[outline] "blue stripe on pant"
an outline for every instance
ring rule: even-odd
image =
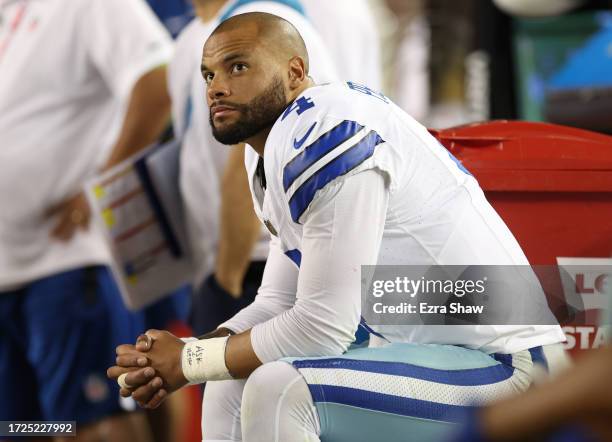
[[[319,415],[322,441],[337,442],[351,442],[381,440],[388,442],[411,440],[427,441],[440,440],[447,436],[454,426],[476,406],[500,396],[519,392],[529,387],[532,355],[541,354],[538,350],[524,351],[511,355],[489,355],[480,351],[447,345],[425,345],[396,343],[377,348],[363,348],[351,349],[341,356],[332,358],[294,358],[285,360],[298,369],[308,384]]]

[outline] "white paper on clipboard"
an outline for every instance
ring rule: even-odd
[[[87,183],[86,192],[92,208],[92,216],[103,232],[111,251],[113,260],[111,267],[121,291],[124,302],[129,309],[138,310],[151,304],[191,281],[193,270],[193,264],[187,241],[185,223],[178,181],[180,146],[176,141],[152,147],[128,159]]]

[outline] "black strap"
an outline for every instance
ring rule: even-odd
[[[265,176],[264,161],[262,157],[260,157],[258,161],[256,172],[256,175],[259,180],[262,189],[266,190],[267,186],[266,178]]]

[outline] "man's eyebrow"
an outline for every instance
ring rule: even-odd
[[[246,57],[246,53],[239,52],[235,53],[229,54],[224,57],[222,61],[223,63],[227,63],[235,60],[238,59]],[[207,71],[209,70],[207,66],[203,63],[201,65],[201,72]]]
[[[236,53],[226,55],[223,59],[223,63],[226,63],[232,61],[236,59],[242,58],[246,56],[247,55],[241,52],[238,52]]]

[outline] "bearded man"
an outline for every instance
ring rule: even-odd
[[[308,56],[303,40],[291,24],[267,13],[238,14],[217,27],[204,46],[202,69],[214,136],[223,144],[248,143],[245,160],[256,213],[273,236],[262,284],[255,301],[204,339],[180,340],[167,333],[151,330],[137,344],[118,347],[117,366],[110,368],[108,375],[119,380],[124,395],[131,395],[144,406],[155,407],[166,395],[188,383],[207,383],[203,408],[203,441],[393,441],[438,439],[474,404],[525,390],[532,383],[534,365],[541,362],[553,370],[564,358],[559,343],[565,339],[559,325],[446,326],[410,325],[367,327],[372,335],[368,348],[349,348],[361,320],[361,265],[433,265],[528,264],[519,244],[485,198],[475,179],[417,122],[379,93],[351,82],[315,85],[308,75]]]

